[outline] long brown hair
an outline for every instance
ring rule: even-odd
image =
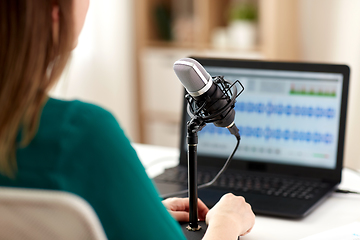
[[[47,93],[60,76],[67,63],[73,43],[73,8],[72,0],[0,0],[0,7],[0,173],[13,178],[17,170],[16,157],[16,149],[28,145],[36,134],[41,110],[47,99]],[[57,38],[53,37],[52,11],[54,6],[59,6],[59,33]]]

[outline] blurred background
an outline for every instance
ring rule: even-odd
[[[53,96],[64,99],[78,99],[97,104],[113,113],[128,136],[133,142],[175,147],[179,145],[180,120],[183,88],[172,69],[173,63],[180,58],[194,55],[203,56],[286,61],[298,61],[347,64],[351,69],[350,87],[345,146],[345,166],[360,169],[360,125],[360,30],[360,0],[164,0],[92,0],[83,31],[80,36],[78,47],[74,50],[72,58],[60,81],[51,92]]]

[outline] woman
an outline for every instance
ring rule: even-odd
[[[90,0],[1,0],[0,5],[0,171],[0,185],[4,186],[62,190],[79,195],[91,204],[98,216],[109,239],[185,239],[176,220],[181,221],[188,221],[188,199],[173,198],[161,202],[155,189],[124,133],[112,115],[102,108],[78,101],[63,101],[50,98],[46,94],[59,78],[68,60],[71,51],[77,44],[77,40],[84,22]],[[210,224],[203,239],[233,239],[250,231],[254,223],[254,216],[249,205],[241,198],[227,193],[211,211],[199,199],[199,218]]]

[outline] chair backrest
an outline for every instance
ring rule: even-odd
[[[7,239],[16,240],[20,239],[35,240],[43,239],[62,240],[68,240],[72,239],[81,240],[107,240],[106,236],[99,220],[92,207],[83,199],[71,193],[48,190],[35,190],[15,188],[0,187],[0,239]]]

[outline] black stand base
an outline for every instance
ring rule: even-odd
[[[180,223],[182,230],[187,240],[201,240],[206,232],[207,226],[205,222],[198,222],[198,226],[199,224],[201,227],[201,229],[197,231],[188,231],[186,227],[190,224],[188,223]]]

